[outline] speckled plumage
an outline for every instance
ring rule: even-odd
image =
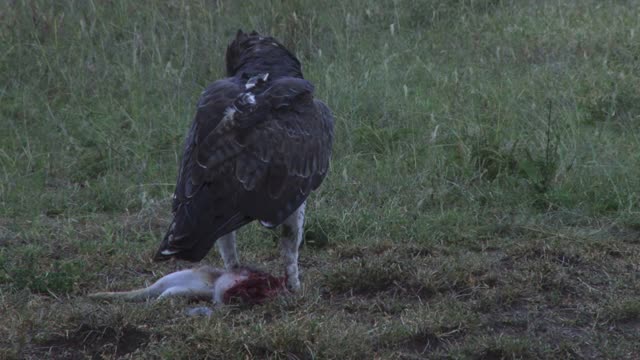
[[[314,97],[314,86],[303,78],[300,64],[293,54],[271,37],[263,37],[256,33],[246,34],[240,31],[228,48],[226,56],[228,76],[209,85],[202,94],[197,104],[196,114],[187,136],[172,207],[174,219],[154,259],[161,260],[173,257],[197,262],[205,256],[217,239],[254,220],[274,226],[281,224],[302,206],[311,191],[317,189],[327,174],[333,139],[333,117],[328,107]]]

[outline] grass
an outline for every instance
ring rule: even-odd
[[[530,1],[526,0],[388,1],[358,0],[322,3],[308,0],[248,2],[206,1],[15,1],[0,6],[0,243],[0,358],[110,358],[313,359],[318,358],[443,359],[638,358],[640,335],[640,105],[640,6],[635,1]],[[225,308],[208,319],[186,317],[181,301],[142,304],[96,303],[85,298],[87,292],[137,287],[188,264],[153,264],[149,260],[169,220],[170,199],[183,139],[201,88],[223,74],[223,51],[238,27],[276,35],[300,57],[306,75],[336,114],[336,141],[330,176],[308,202],[307,244],[301,254],[304,290],[300,294],[252,308]],[[241,230],[239,247],[243,261],[280,272],[273,234],[253,225]],[[214,252],[205,261],[222,265]]]

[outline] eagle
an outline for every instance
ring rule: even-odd
[[[173,219],[153,260],[159,261],[175,258],[194,262],[202,260],[216,242],[226,268],[232,269],[240,266],[236,249],[236,229],[257,220],[267,228],[281,227],[280,246],[284,264],[287,287],[294,291],[299,289],[298,252],[302,241],[306,198],[319,187],[328,173],[334,134],[333,115],[327,105],[314,97],[314,85],[304,78],[300,62],[295,55],[273,37],[261,35],[254,31],[248,34],[240,29],[226,51],[226,77],[210,84],[202,93],[196,107],[195,115],[186,138],[172,204]]]

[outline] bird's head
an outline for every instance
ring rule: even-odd
[[[250,77],[262,73],[269,73],[271,78],[283,76],[303,77],[300,63],[296,57],[290,51],[274,38],[269,36],[262,36],[258,33],[254,31],[248,34],[239,29],[235,38],[229,45],[226,54],[227,76],[245,75]]]

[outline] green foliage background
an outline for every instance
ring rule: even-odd
[[[203,358],[601,358],[635,358],[639,338],[640,189],[640,3],[633,1],[434,0],[264,1],[6,1],[0,3],[0,272],[0,305],[5,323],[0,326],[0,356],[26,358],[77,356]],[[82,295],[89,291],[138,286],[182,265],[152,265],[148,260],[166,225],[182,142],[200,92],[207,84],[224,75],[224,50],[238,28],[274,35],[295,52],[303,64],[305,74],[336,115],[336,139],[331,174],[309,203],[307,244],[301,260],[306,288],[302,294],[261,308],[220,311],[210,320],[184,318],[178,309],[187,304],[111,305],[89,303]],[[243,260],[279,271],[271,235],[251,226],[240,235]],[[206,260],[220,264],[216,253]]]

